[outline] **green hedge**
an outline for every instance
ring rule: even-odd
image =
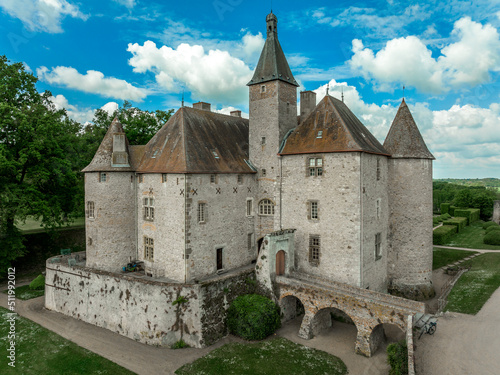
[[[447,213],[444,214],[443,215],[442,213],[441,218],[444,220],[442,221],[450,219],[451,217],[452,216]]]
[[[500,226],[490,226],[486,228],[486,233],[489,233],[493,231],[500,231]]]
[[[43,290],[45,287],[45,277],[42,275],[40,275],[34,279],[29,285],[29,288],[33,290]]]
[[[281,324],[279,308],[273,301],[266,297],[254,294],[238,296],[233,302],[227,312],[227,326],[230,332],[247,340],[261,340],[272,334],[279,328]]]
[[[451,205],[450,203],[441,203],[440,207],[441,213],[442,214],[449,214],[449,210]]]
[[[453,225],[457,227],[457,232],[460,233],[467,225],[467,218],[461,217],[455,217],[455,218],[444,221],[443,220],[443,225]]]
[[[391,368],[390,367],[389,375],[408,375],[408,351],[406,342],[403,341],[398,343],[392,343],[387,346],[387,361]]]
[[[496,230],[495,232],[495,230],[488,233],[486,234],[483,239],[484,244],[493,245],[500,245],[500,231]]]
[[[468,219],[467,225],[479,220],[480,214],[480,210],[478,209],[472,209],[468,208],[470,209],[455,209],[454,214],[455,217],[464,217]]]
[[[490,221],[483,223],[483,229],[487,229],[488,227],[495,226],[499,226],[500,228],[500,225],[495,222],[491,221]]]
[[[435,229],[433,232],[433,243],[436,245],[443,245],[447,243],[452,236],[456,233],[457,233],[457,226],[451,225],[444,225]]]
[[[439,224],[439,220],[438,217],[433,217],[433,226],[437,226]]]
[[[450,206],[448,212],[451,216],[455,216],[455,213],[454,213],[457,207],[453,206]]]

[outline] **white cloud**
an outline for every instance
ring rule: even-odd
[[[153,72],[159,85],[168,91],[179,92],[183,86],[204,100],[213,100],[221,102],[231,102],[235,104],[244,103],[248,97],[246,83],[251,79],[252,71],[242,60],[232,56],[227,52],[219,50],[211,50],[207,51],[200,45],[181,44],[175,49],[165,46],[158,48],[154,42],[146,41],[142,46],[137,43],[128,45],[128,51],[134,55],[129,61],[135,73]]]
[[[37,69],[37,74],[40,79],[51,84],[57,84],[62,85],[68,88],[112,98],[124,100],[142,101],[148,94],[147,90],[138,88],[123,80],[112,78],[106,78],[102,72],[91,70],[87,71],[85,75],[81,74],[75,69],[71,67],[65,67],[59,66],[54,68],[50,71],[47,67],[43,67]]]
[[[236,111],[240,110],[241,112],[241,108],[236,108],[232,106],[227,106],[229,107],[223,107],[220,109],[215,109],[214,112],[223,114],[228,115],[230,115],[232,111]],[[249,114],[245,112],[242,111],[241,116],[243,118],[249,119]]]
[[[77,106],[69,104],[67,98],[62,95],[55,96],[51,96],[49,99],[54,105],[57,110],[65,109],[69,117],[74,120],[82,124],[90,123],[93,119],[96,110],[89,108],[80,108]],[[115,102],[108,102],[100,108],[104,110],[110,115],[114,113],[118,109],[119,105]]]
[[[65,0],[0,0],[0,7],[12,17],[20,19],[27,28],[34,31],[39,31],[53,33],[60,33],[63,31],[61,27],[62,19],[68,16],[79,19],[86,20],[89,16],[82,13],[77,6],[72,4]]]
[[[412,36],[390,40],[382,49],[375,54],[373,50],[365,47],[360,40],[353,40],[353,49],[354,55],[350,61],[352,69],[360,73],[367,79],[372,79],[380,90],[387,91],[392,89],[395,84],[406,84],[424,92],[439,93],[466,86],[474,86],[488,81],[490,72],[500,70],[500,40],[498,32],[495,28],[488,24],[484,26],[473,21],[468,17],[464,17],[455,23],[452,35],[457,41],[446,46],[441,49],[441,55],[436,59],[432,57],[432,52],[419,38]]]
[[[113,0],[113,1],[130,9],[134,7],[136,5],[136,1],[134,0]]]

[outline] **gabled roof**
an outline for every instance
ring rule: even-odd
[[[384,147],[391,153],[393,158],[408,158],[431,159],[435,159],[428,149],[421,135],[409,109],[407,105],[403,99],[384,143]]]
[[[193,108],[181,107],[148,143],[145,148],[144,154],[137,172],[142,173],[255,173],[247,163],[249,148],[248,142],[249,132],[249,120],[234,116],[230,116]]]
[[[118,171],[125,172],[130,171],[134,171],[142,155],[140,155],[140,149],[135,149],[141,146],[129,146],[128,140],[123,130],[123,126],[116,117],[110,125],[110,126],[90,164],[81,171],[84,172],[95,172]],[[113,150],[113,134],[123,134],[125,138],[125,151],[128,155],[128,166],[112,166]],[[130,153],[133,147],[134,152]]]
[[[349,109],[343,102],[331,96],[327,95],[295,130],[289,135],[280,155],[310,153],[358,152],[386,155],[389,156],[389,153]]]
[[[268,32],[265,44],[262,51],[260,58],[251,81],[247,84],[248,86],[274,80],[280,80],[289,83],[298,87],[299,85],[294,78],[280,44],[277,35],[277,30],[273,30],[272,32]],[[267,16],[267,22],[275,22],[277,25],[277,17],[272,13]]]

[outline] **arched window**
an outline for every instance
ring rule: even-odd
[[[265,216],[269,216],[274,215],[274,204],[271,200],[267,199],[264,199],[259,202],[259,215]]]

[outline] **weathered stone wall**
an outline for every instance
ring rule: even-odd
[[[381,292],[387,292],[387,258],[388,240],[387,242],[389,208],[387,188],[387,157],[383,156],[363,153],[361,154],[362,196],[362,253],[362,276],[361,287]],[[381,257],[376,259],[375,250],[375,240],[377,232],[381,234]],[[377,163],[379,168],[379,179],[377,179]]]
[[[388,182],[389,190],[389,206],[390,210],[389,223],[389,233],[388,272],[389,280],[392,284],[391,291],[408,298],[420,300],[429,298],[435,293],[432,284],[432,254],[433,250],[432,227],[432,160],[424,159],[390,159],[388,164],[389,178]]]
[[[288,155],[283,157],[282,209],[283,215],[282,220],[284,228],[292,228],[297,229],[295,236],[295,263],[298,270],[310,274],[327,276],[334,280],[360,286],[361,261],[360,256],[361,250],[360,237],[361,233],[360,190],[360,153],[335,153],[323,154],[323,176],[309,177],[309,158],[322,155]],[[309,261],[309,235],[320,235],[320,257],[318,265],[312,265]],[[309,204],[311,200],[318,201],[319,219],[311,219],[309,215]]]
[[[95,204],[94,218],[86,218],[87,259],[89,266],[108,271],[117,271],[137,256],[136,247],[135,192],[135,181],[131,172],[106,172],[106,182],[99,182],[99,172],[85,173],[85,206],[90,200]]]
[[[227,270],[237,268],[251,263],[257,256],[254,231],[254,216],[246,216],[247,198],[253,198],[253,193],[256,189],[255,175],[249,174],[241,175],[242,180],[239,184],[237,174],[222,174],[216,175],[216,183],[211,183],[209,174],[189,175],[186,189],[189,195],[187,201],[186,212],[187,254],[187,280],[200,279],[213,274],[217,271],[216,266],[216,248],[223,248],[222,253],[223,258],[222,263],[223,268]],[[198,203],[206,203],[206,220],[202,223],[198,222]],[[248,247],[249,235],[252,239],[252,246]]]
[[[137,196],[134,202],[138,203],[136,212],[138,225],[138,259],[145,261],[146,271],[156,277],[166,277],[178,282],[184,282],[186,266],[184,261],[185,243],[185,214],[186,186],[184,174],[167,174],[167,182],[162,182],[162,174],[144,174],[141,183],[137,182]],[[154,197],[154,220],[145,220],[143,200],[147,197]],[[154,261],[144,260],[144,237],[152,238],[154,242]]]
[[[494,201],[494,208],[492,221],[496,222],[496,223],[500,224],[500,201]]]

